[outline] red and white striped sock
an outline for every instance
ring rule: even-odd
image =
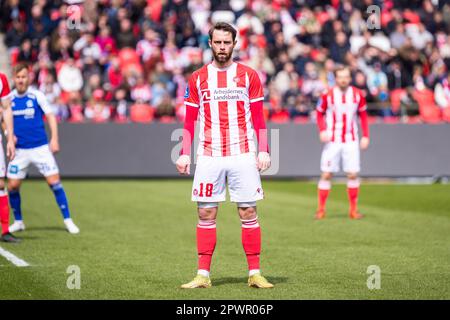
[[[211,265],[212,256],[214,252],[216,244],[216,220],[199,220],[197,227],[197,240],[198,262],[198,274],[201,274],[205,276],[209,276],[210,269]]]
[[[249,220],[241,220],[242,226],[242,242],[248,265],[249,273],[250,276],[260,272],[260,262],[261,240],[261,230],[258,222],[257,217]]]
[[[347,189],[350,207],[350,211],[352,212],[356,212],[357,210],[358,195],[359,191],[360,183],[359,179],[349,179],[347,182]]]
[[[331,187],[331,183],[329,180],[325,180],[321,179],[318,184],[318,210],[320,211],[324,211],[325,209],[326,203]]]

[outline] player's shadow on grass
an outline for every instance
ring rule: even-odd
[[[32,231],[54,231],[63,232],[67,232],[67,231],[64,227],[60,227],[54,226],[52,227],[35,227],[27,228],[27,230]]]
[[[214,279],[213,282],[213,286],[218,286],[230,284],[246,284],[248,280],[248,277],[221,277],[223,278]],[[286,277],[272,277],[270,275],[266,276],[267,280],[275,285],[281,283],[283,283],[287,282],[288,278]]]

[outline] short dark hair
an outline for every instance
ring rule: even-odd
[[[209,38],[212,42],[212,38],[214,30],[222,30],[228,32],[230,32],[232,35],[232,39],[234,43],[236,38],[237,33],[236,29],[231,25],[229,23],[223,22],[217,22],[209,31]]]
[[[337,73],[342,71],[347,70],[350,74],[351,76],[351,72],[349,66],[344,65],[340,65],[336,67],[334,71],[334,76],[337,77]]]
[[[29,68],[28,64],[25,62],[20,62],[16,64],[13,69],[13,74],[15,75],[25,69],[28,70]]]

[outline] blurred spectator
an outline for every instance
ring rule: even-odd
[[[104,98],[104,92],[100,89],[96,89],[92,95],[92,99],[88,102],[84,112],[86,119],[96,123],[105,122],[110,120],[111,114],[111,110],[110,106],[106,105],[106,103],[103,98]]]
[[[19,51],[18,61],[24,61],[33,63],[37,61],[37,55],[33,52],[32,48],[31,39],[27,38],[25,38],[20,47],[20,53]]]
[[[135,85],[131,88],[131,99],[136,102],[139,103],[148,103],[151,101],[152,97],[152,91],[150,87],[146,82],[143,75],[142,74],[138,74],[137,76],[136,74],[136,81]]]
[[[53,73],[48,73],[39,88],[39,90],[45,94],[48,102],[58,120],[61,121],[68,119],[69,115],[69,111],[66,105],[62,104],[60,97],[61,93],[61,89],[59,85],[55,80]]]
[[[450,73],[446,78],[442,79],[435,87],[434,95],[436,103],[442,108],[450,108]]]
[[[113,103],[115,114],[114,120],[117,122],[121,123],[126,122],[129,114],[129,108],[131,101],[130,97],[128,96],[128,92],[125,87],[120,87],[114,92]]]
[[[420,50],[424,49],[427,43],[433,41],[433,37],[431,33],[427,31],[424,25],[425,24],[420,23],[418,25],[414,24],[408,25],[407,31],[407,35],[411,38],[413,46],[417,49]]]
[[[61,67],[58,74],[58,82],[63,91],[70,92],[78,92],[82,89],[83,85],[83,79],[81,71],[76,65],[74,58],[69,58]]]
[[[104,56],[110,54],[115,54],[117,51],[115,39],[111,36],[111,31],[110,27],[106,26],[105,26],[101,28],[100,29],[99,35],[95,38],[95,41],[100,48],[101,52],[101,55]]]
[[[391,115],[389,106],[387,105],[388,97],[388,83],[386,74],[382,70],[380,62],[375,62],[372,69],[371,67],[369,71],[367,78],[367,85],[371,95],[373,96],[375,100],[378,104],[381,109],[381,114],[384,116],[389,116]]]
[[[346,53],[350,50],[350,46],[346,35],[343,31],[341,31],[336,34],[334,41],[331,45],[330,50],[330,56],[335,62],[343,64],[345,63],[345,57]]]
[[[319,75],[316,67],[314,63],[308,62],[305,67],[305,73],[303,77],[303,82],[301,91],[303,95],[307,98],[310,105],[315,105],[325,90],[326,88],[325,83],[319,79]]]
[[[97,61],[101,58],[102,50],[99,44],[95,42],[94,35],[88,32],[80,37],[73,45],[73,48],[76,53],[79,53],[80,58],[86,63],[86,60],[93,61],[91,60]]]
[[[284,65],[284,66],[282,71],[278,72],[278,73],[274,80],[276,90],[278,91],[280,95],[283,95],[288,89],[289,88],[285,85],[288,84],[292,79],[296,79],[298,77],[296,73],[295,72],[294,65],[289,62]]]
[[[134,48],[136,46],[136,42],[134,34],[133,34],[131,21],[129,19],[125,19],[120,22],[120,31],[116,35],[117,45],[119,49],[125,48],[126,47],[130,47]]]

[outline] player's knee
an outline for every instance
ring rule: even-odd
[[[198,215],[200,220],[212,220],[216,219],[217,212],[218,208],[218,203],[214,202],[210,203],[204,202],[198,202]]]
[[[358,174],[356,173],[347,173],[347,177],[349,180],[353,180],[358,178]]]
[[[238,203],[238,209],[241,221],[242,220],[248,220],[256,218],[257,214],[256,205],[256,203]]]
[[[332,173],[330,172],[322,172],[321,177],[322,180],[331,180],[332,178]]]
[[[7,186],[8,191],[10,192],[12,192],[10,191],[15,192],[19,191],[20,187],[20,181],[9,180]]]
[[[47,182],[50,186],[58,184],[62,183],[61,182],[60,178],[58,174],[54,175],[46,177]]]

